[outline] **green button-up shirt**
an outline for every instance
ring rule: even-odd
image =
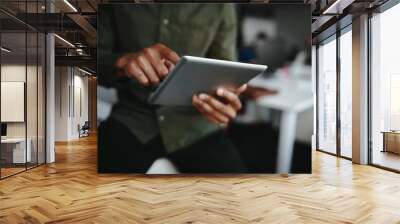
[[[219,127],[209,122],[193,107],[158,107],[148,104],[147,99],[154,88],[144,87],[134,80],[129,78],[119,78],[115,76],[113,64],[121,54],[129,52],[137,52],[144,48],[157,43],[162,43],[176,52],[180,55],[187,55],[229,60],[235,60],[236,39],[237,29],[235,9],[233,4],[149,4],[130,5],[124,4],[100,5],[98,20],[98,78],[100,84],[117,88],[119,101],[114,107],[110,116],[126,126],[141,142],[146,143],[160,133],[164,143],[169,152],[179,149],[217,130]]]

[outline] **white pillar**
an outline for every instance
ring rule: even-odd
[[[46,97],[46,163],[51,163],[55,161],[55,146],[54,142],[55,126],[55,49],[54,34],[50,33],[46,35]],[[47,2],[46,6],[48,10],[46,11],[50,12],[54,11],[54,7],[50,0],[45,2]]]
[[[353,66],[352,92],[353,97],[352,104],[352,159],[354,163],[363,164],[368,164],[368,88],[368,15],[362,15],[354,19],[353,18],[352,29],[352,62]]]

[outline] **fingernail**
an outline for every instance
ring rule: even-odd
[[[199,97],[202,101],[203,100],[207,99],[207,95],[205,94],[200,94]]]
[[[222,96],[224,94],[224,90],[222,89],[218,89],[217,91],[217,95]]]

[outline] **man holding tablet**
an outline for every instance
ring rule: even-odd
[[[239,96],[246,89],[246,85],[239,87],[219,87],[215,94],[201,93],[192,97],[193,107],[164,106],[160,107],[148,104],[147,99],[178,61],[180,55],[189,55],[228,60],[235,60],[236,36],[236,18],[234,5],[230,4],[146,4],[132,5],[123,4],[119,5],[103,5],[99,11],[99,74],[99,83],[117,88],[119,101],[114,107],[109,119],[100,125],[98,139],[99,154],[98,159],[98,172],[124,172],[145,173],[154,161],[162,156],[171,160],[181,173],[238,173],[247,172],[233,144],[225,135],[222,129],[236,116],[241,107]]]

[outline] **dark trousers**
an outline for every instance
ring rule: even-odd
[[[110,119],[100,125],[98,135],[98,172],[103,173],[145,173],[156,159],[161,157],[165,157],[172,161],[181,173],[243,173],[247,171],[235,147],[223,131],[217,132],[210,135],[189,146],[170,154],[167,154],[160,135],[156,137],[146,144],[142,144],[126,127],[113,119]]]

